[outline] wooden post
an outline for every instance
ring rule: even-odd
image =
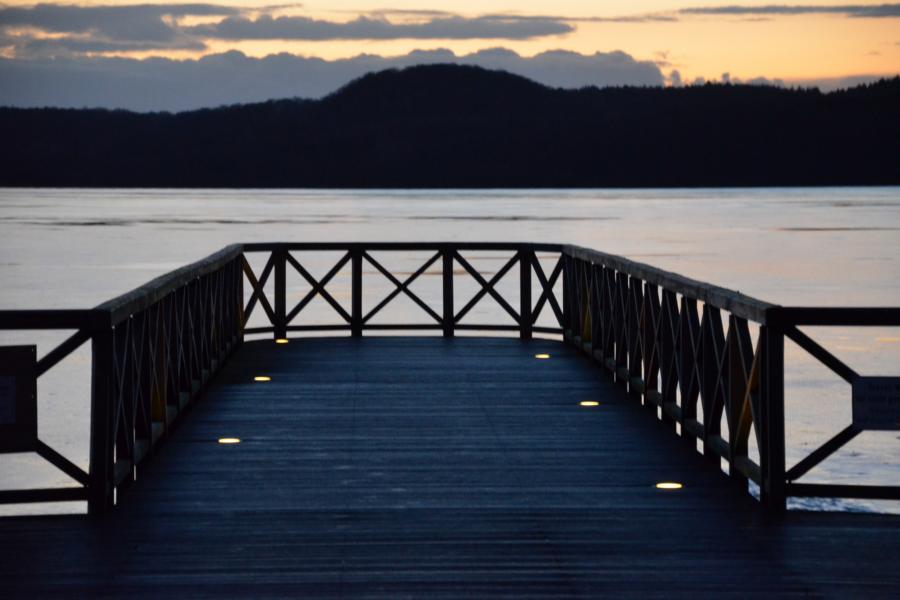
[[[232,341],[235,346],[242,344],[244,340],[245,318],[244,310],[245,306],[245,277],[241,263],[243,259],[243,254],[235,260],[232,266],[232,279],[234,286],[232,300],[234,308],[233,334]]]
[[[274,300],[275,304],[274,309],[275,316],[274,331],[274,339],[287,338],[286,299],[286,273],[287,251],[282,248],[273,249],[275,286],[274,293]]]
[[[362,251],[354,249],[351,253],[352,291],[351,333],[353,337],[362,337]]]
[[[520,321],[520,338],[524,340],[528,340],[532,339],[532,302],[531,291],[532,284],[531,279],[532,271],[531,262],[534,256],[534,252],[522,250],[519,253],[520,288],[520,309],[519,313]]]
[[[113,329],[108,327],[94,333],[92,340],[92,373],[89,476],[88,503],[88,513],[93,516],[102,514],[113,507],[114,473],[113,439],[111,439],[113,407],[112,403],[113,383]]]
[[[446,339],[454,336],[454,299],[453,276],[453,251],[450,249],[444,249],[442,255],[443,303],[442,317],[443,335]]]
[[[771,326],[763,325],[760,329],[760,342],[763,352],[760,377],[760,402],[763,446],[760,450],[762,484],[760,488],[760,499],[765,509],[774,514],[783,513],[786,509],[785,476],[784,390],[784,337],[780,331],[773,330]]]
[[[727,350],[727,402],[731,416],[729,420],[729,476],[739,489],[747,491],[748,479],[736,466],[736,458],[747,456],[747,442],[742,436],[738,435],[738,423],[747,389],[744,378],[744,370],[741,347],[743,339],[749,339],[749,332],[746,321],[731,314],[729,318],[729,333],[726,340]],[[760,452],[764,453],[765,449],[759,448]],[[758,343],[763,343],[761,338]]]
[[[572,309],[570,305],[572,301],[573,292],[570,288],[573,284],[573,279],[571,271],[573,259],[568,255],[563,254],[563,268],[561,276],[563,280],[562,290],[563,292],[563,303],[562,307],[563,317],[563,332],[564,340],[571,334],[572,326]]]

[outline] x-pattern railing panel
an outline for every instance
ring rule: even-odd
[[[402,293],[408,297],[427,313],[438,324],[442,324],[442,316],[438,314],[417,295],[410,290],[410,285],[415,281],[442,257],[442,253],[438,251],[422,265],[402,282],[399,280],[368,252],[363,253],[364,258],[396,287],[363,317],[363,323],[367,323],[395,298]]]
[[[548,275],[533,249],[511,244],[512,255],[488,278],[475,268],[459,249],[451,245],[441,244],[431,247],[415,244],[414,251],[430,250],[434,253],[402,281],[377,258],[374,252],[396,252],[398,248],[375,244],[370,247],[365,245],[300,244],[292,245],[253,246],[252,252],[267,252],[266,260],[258,274],[245,256],[240,263],[250,290],[249,298],[243,308],[243,322],[248,333],[272,333],[281,338],[289,331],[348,329],[356,336],[364,329],[439,328],[451,336],[455,329],[499,329],[520,330],[523,337],[530,337],[532,329],[549,334],[554,328],[536,326],[544,310],[551,310],[557,323],[562,324],[565,311],[556,295],[555,289],[564,274],[564,261],[561,252]],[[433,322],[430,326],[415,323],[382,325],[373,323],[374,317],[400,295],[411,299]],[[363,282],[362,267],[364,263],[370,265],[395,287],[366,312],[362,311]],[[462,322],[477,304],[486,297],[493,299],[514,321],[514,325],[472,325]],[[444,290],[442,309],[431,305],[412,289],[412,284],[436,264],[440,264]],[[323,277],[317,279],[294,253],[298,251],[341,251],[341,257]],[[313,322],[299,325],[295,324],[297,318],[317,296],[325,300],[340,317],[339,323]],[[280,274],[288,265],[311,286],[302,299],[289,310],[283,307],[287,288]],[[464,273],[478,286],[473,296],[460,307],[454,306],[454,265],[459,265]],[[349,311],[338,301],[330,290],[336,275],[349,264],[351,268],[350,295],[354,302]],[[519,309],[498,290],[498,284],[507,276],[518,271],[520,281]],[[257,305],[262,306],[270,326],[247,327],[251,315]],[[532,275],[536,278],[538,292],[536,303],[531,298]],[[266,287],[274,273],[274,299],[267,296]],[[488,247],[488,251],[502,251],[503,247]]]
[[[495,288],[497,284],[518,262],[520,258],[517,254],[513,256],[492,276],[490,280],[486,280],[459,252],[454,252],[454,258],[464,269],[481,287],[479,291],[454,315],[454,321],[458,324],[478,302],[488,293],[516,323],[520,323],[521,319],[519,314],[500,294]]]
[[[351,255],[348,251],[338,261],[319,281],[311,275],[290,253],[286,253],[286,260],[309,284],[312,288],[287,315],[285,322],[289,323],[319,294],[348,324],[353,319],[340,303],[327,291],[326,286],[344,267],[351,259]]]

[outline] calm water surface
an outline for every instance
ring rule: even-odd
[[[835,188],[830,189],[694,190],[403,191],[201,190],[0,190],[0,308],[88,308],[236,241],[538,241],[574,243],[625,256],[776,303],[798,305],[900,306],[900,188]],[[788,466],[850,423],[850,387],[788,341],[786,349]],[[80,465],[87,466],[88,444],[89,353],[85,347],[40,379],[40,436]],[[900,433],[867,431],[805,477],[806,481],[900,485]],[[820,328],[806,331],[857,371],[867,375],[900,375],[900,329]],[[69,484],[66,477],[30,456],[0,456],[0,488]],[[0,332],[0,343],[37,343],[41,355],[64,335],[35,332]],[[502,309],[488,300],[480,303],[476,315],[482,323],[503,317]],[[418,256],[385,261],[396,271],[415,270]],[[813,502],[819,508],[873,508],[874,503]],[[325,256],[308,257],[315,274],[330,268]],[[484,273],[497,268],[497,259],[475,257]],[[308,313],[313,320],[330,318],[327,307],[319,306]],[[408,315],[408,308],[398,302],[393,316]],[[288,290],[296,298],[305,293],[299,283]],[[385,294],[393,287],[383,280]]]

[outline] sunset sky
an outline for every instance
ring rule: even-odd
[[[570,54],[544,57],[542,69],[552,57],[558,70],[566,70],[576,54],[656,69],[656,79],[629,79],[630,75],[573,75],[571,80],[587,84],[681,84],[698,80],[767,81],[828,86],[900,73],[900,5],[862,0],[853,4],[803,0],[787,3],[672,0],[611,0],[592,2],[569,0],[428,0],[312,0],[297,5],[255,0],[222,0],[206,4],[170,2],[149,5],[126,2],[94,2],[78,4],[34,4],[15,0],[0,4],[0,54],[22,74],[31,62],[64,59],[83,61],[104,57],[195,59],[234,50],[254,59],[282,53],[334,62],[365,55],[408,58],[412,51],[445,49],[462,58],[487,49],[505,49],[516,53],[524,68],[531,58],[549,51],[564,50]],[[566,85],[551,78],[547,83]],[[314,85],[309,94],[320,93]]]

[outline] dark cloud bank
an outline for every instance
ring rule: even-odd
[[[41,4],[29,7],[0,7],[0,45],[16,57],[0,59],[0,106],[32,107],[36,106],[122,108],[138,111],[175,111],[288,97],[320,98],[368,72],[420,64],[449,63],[505,70],[553,87],[681,85],[681,75],[673,70],[666,79],[659,67],[666,64],[639,60],[621,51],[586,55],[563,51],[546,52],[533,57],[522,57],[502,47],[459,57],[448,50],[416,51],[401,57],[360,56],[334,61],[283,54],[254,59],[234,51],[193,60],[149,59],[141,60],[92,56],[98,53],[204,51],[210,39],[238,42],[244,40],[499,40],[525,40],[567,35],[582,21],[613,22],[674,21],[695,17],[771,17],[823,13],[845,18],[900,18],[900,4],[817,6],[778,5],[697,7],[664,14],[577,18],[558,16],[489,15],[467,17],[439,11],[385,11],[340,22],[297,16],[273,16],[268,9],[253,12],[239,7],[197,3],[183,4],[92,6]],[[848,79],[793,82],[830,89],[875,80],[877,76],[858,75]],[[212,17],[218,22],[186,26],[183,17]],[[414,14],[420,19],[412,22],[391,19]],[[760,78],[750,83],[784,83]]]
[[[282,54],[254,59],[234,51],[193,60],[98,58],[77,57],[67,58],[0,59],[0,105],[22,107],[48,106],[78,108],[85,107],[122,108],[139,111],[175,111],[288,97],[319,98],[368,72],[420,64],[453,63],[505,70],[554,87],[612,86],[616,85],[661,86],[665,79],[656,63],[637,60],[623,52],[597,53],[591,56],[555,50],[527,58],[505,49],[492,49],[458,57],[448,50],[416,51],[404,56],[388,58],[369,55],[333,61]]]

